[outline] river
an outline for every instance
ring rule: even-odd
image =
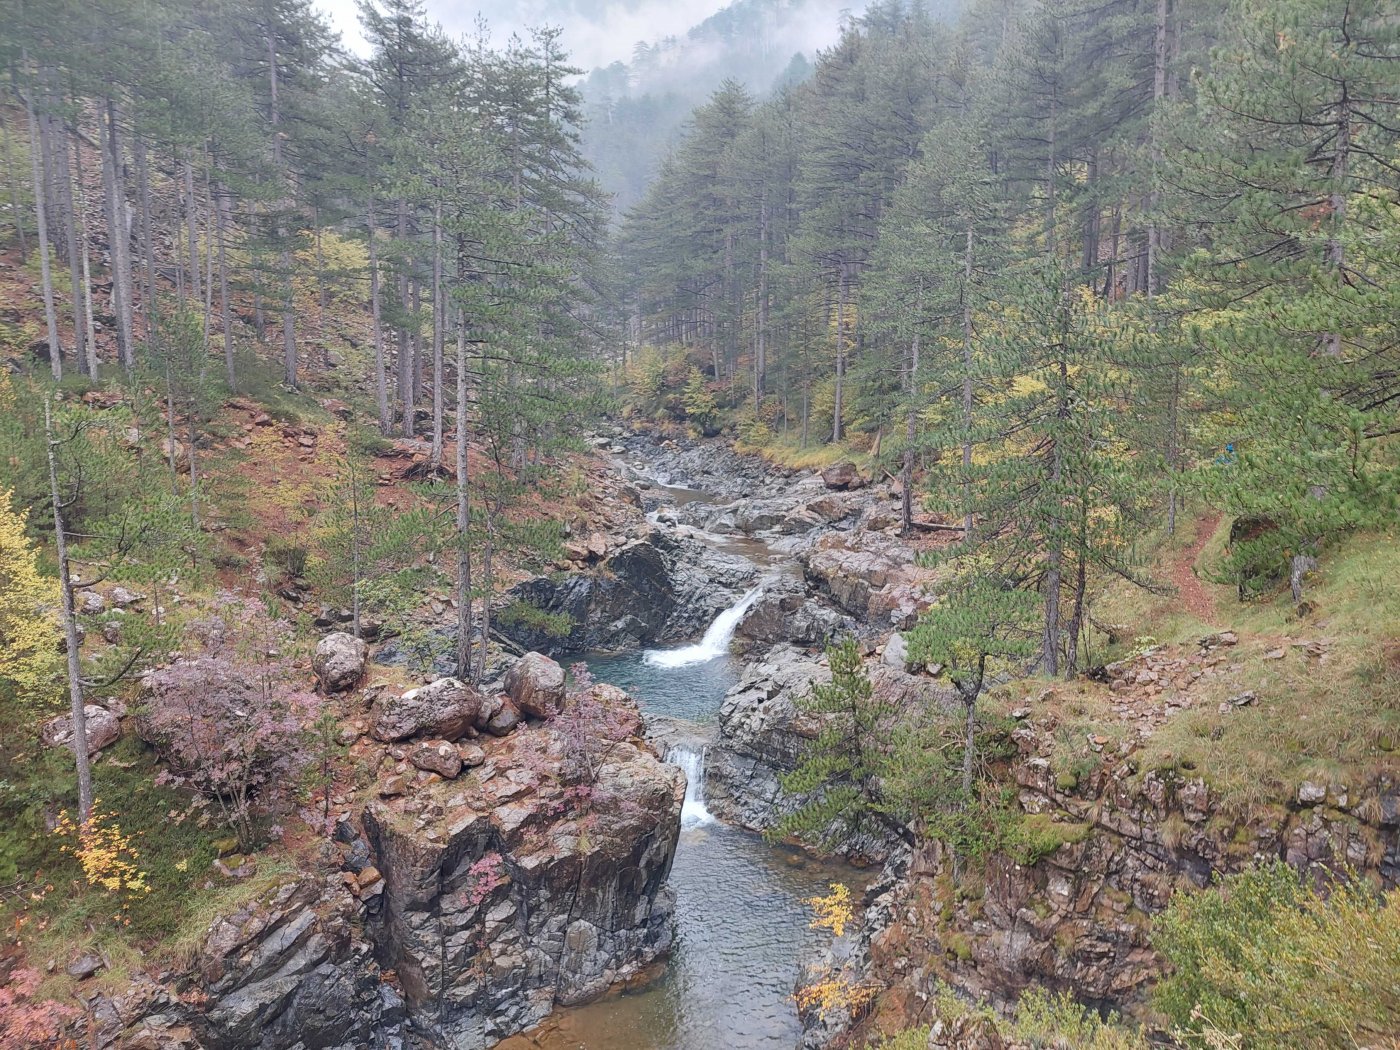
[[[703,807],[703,754],[684,750],[669,757],[692,773],[670,884],[677,895],[677,941],[662,975],[643,988],[627,991],[582,1008],[555,1011],[539,1028],[501,1043],[502,1050],[785,1050],[796,1045],[801,1032],[792,997],[800,960],[817,941],[806,899],[828,892],[830,882],[858,883],[862,873],[843,865],[815,860],[796,850],[766,843],[760,836],[714,821]],[[725,692],[736,682],[742,665],[726,651],[734,628],[753,596],[752,592],[714,622],[704,638],[690,645],[638,653],[592,657],[587,661],[594,678],[628,689],[647,714],[697,726],[697,736],[714,723]]]

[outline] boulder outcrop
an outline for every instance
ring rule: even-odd
[[[543,719],[556,715],[562,709],[565,693],[565,673],[557,662],[537,652],[528,652],[508,671],[504,680],[505,692],[523,714]]]
[[[87,748],[89,755],[94,755],[117,741],[120,735],[120,720],[117,714],[103,707],[87,704],[84,708]],[[72,750],[74,732],[72,715],[60,715],[47,720],[41,729],[41,740],[47,747],[66,747]]]
[[[556,616],[567,616],[570,627],[566,636],[556,636],[528,615],[499,617],[497,631],[522,647],[548,654],[592,650],[620,651],[698,636],[718,613],[732,604],[757,575],[753,564],[743,559],[718,553],[696,540],[657,530],[612,552],[598,570],[557,578],[544,576],[522,583],[509,591],[508,602]]]
[[[396,971],[411,1011],[430,1016],[450,1045],[481,1045],[513,1033],[544,1017],[554,1006],[584,1003],[664,956],[671,947],[674,898],[666,883],[677,841],[684,784],[682,773],[626,741],[609,748],[585,799],[558,784],[564,742],[552,727],[541,725],[489,745],[486,762],[454,781],[418,783],[406,798],[372,803],[364,821],[373,853],[385,881],[384,909],[370,924],[382,963]]]

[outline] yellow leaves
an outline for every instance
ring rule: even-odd
[[[21,699],[38,699],[53,691],[61,664],[57,643],[59,636],[56,614],[59,598],[57,582],[40,575],[37,568],[37,550],[25,534],[26,516],[12,509],[12,493],[0,491],[0,681],[10,681]]]
[[[126,834],[122,831],[114,813],[102,812],[95,799],[92,815],[85,825],[78,826],[64,810],[60,815],[53,834],[68,840],[60,850],[78,859],[88,885],[113,893],[145,894],[150,890],[146,873],[136,865],[140,854]]]
[[[853,917],[853,906],[849,887],[841,883],[832,883],[828,885],[831,893],[825,897],[819,896],[803,900],[814,909],[815,915],[809,924],[811,929],[829,929],[835,937],[841,937]]]
[[[879,988],[870,984],[853,981],[844,974],[828,969],[816,982],[799,987],[793,996],[800,1012],[816,1011],[823,1020],[836,1013],[843,1012],[856,1019],[870,1006],[877,994]]]

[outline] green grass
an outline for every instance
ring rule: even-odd
[[[66,979],[62,969],[73,957],[94,950],[111,962],[106,978],[115,988],[127,973],[182,932],[193,915],[203,915],[228,883],[211,868],[217,853],[214,841],[226,833],[213,819],[201,828],[197,812],[178,820],[190,808],[188,796],[152,783],[158,770],[152,752],[129,732],[125,737],[106,751],[93,767],[94,789],[101,811],[111,812],[138,852],[137,865],[147,874],[149,893],[111,893],[88,885],[76,860],[62,852],[63,840],[49,830],[47,824],[63,807],[71,810],[76,793],[73,774],[63,752],[5,753],[0,773],[6,779],[0,801],[0,853],[15,865],[14,892],[6,896],[0,915],[41,971],[52,961],[59,985]]]
[[[1228,628],[1239,634],[1239,645],[1223,652],[1229,669],[1193,685],[1196,706],[1171,717],[1152,734],[1136,757],[1140,774],[1156,769],[1203,777],[1226,813],[1244,820],[1292,797],[1303,780],[1348,787],[1354,793],[1396,764],[1400,734],[1400,538],[1392,532],[1341,537],[1324,550],[1319,569],[1304,593],[1313,610],[1300,618],[1286,588],[1253,602],[1239,603],[1232,587],[1212,587],[1219,613],[1217,626],[1203,624],[1165,599],[1117,586],[1095,608],[1099,622],[1123,625],[1130,638],[1094,658],[1129,655],[1147,637],[1189,654],[1203,633]],[[1093,762],[1084,740],[1093,732],[1110,738],[1102,753],[1110,756],[1129,725],[1112,716],[1113,696],[1102,685],[1027,682],[1031,696],[1052,684],[1056,694],[1034,708],[1037,716],[1053,715],[1056,721],[1055,771],[1082,776],[1085,761]],[[1198,563],[1203,575],[1223,557],[1229,522],[1225,518],[1201,552]],[[1162,566],[1194,536],[1189,521],[1176,538],[1158,537],[1153,560]],[[1258,693],[1258,703],[1221,714],[1220,703],[1248,689]],[[1326,658],[1320,661],[1293,646],[1305,642],[1325,642]],[[1283,659],[1267,660],[1264,654],[1283,648]]]

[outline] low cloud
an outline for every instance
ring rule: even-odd
[[[485,17],[495,42],[504,43],[513,32],[525,35],[530,26],[555,25],[563,28],[563,43],[574,64],[587,69],[630,58],[634,43],[681,35],[728,4],[729,0],[692,0],[683,4],[670,0],[497,0],[478,3],[455,0],[428,0],[427,15],[455,37],[472,33],[478,13]],[[316,0],[350,51],[363,55],[367,49],[359,30],[356,0]]]

